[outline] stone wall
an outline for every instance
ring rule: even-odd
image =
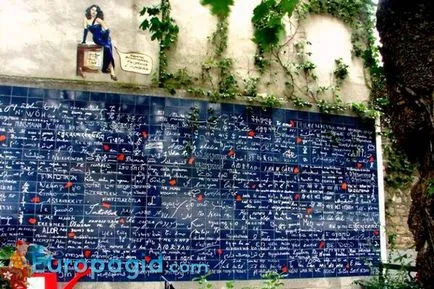
[[[385,192],[386,202],[386,229],[388,235],[393,234],[397,235],[396,241],[396,245],[397,249],[409,249],[414,246],[413,236],[409,229],[407,222],[409,212],[411,204],[411,198],[409,189],[403,190],[395,190],[386,188]]]

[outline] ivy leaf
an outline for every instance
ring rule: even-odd
[[[430,179],[430,180],[428,184],[427,193],[429,197],[434,197],[434,179]]]
[[[150,25],[148,19],[145,19],[140,25],[139,27],[143,30],[147,30],[148,29]]]
[[[144,7],[140,12],[140,16],[142,16],[146,13],[147,9],[147,7]]]
[[[230,11],[230,6],[232,6],[234,1],[234,0],[201,0],[201,4],[204,5],[211,5],[211,13],[221,18],[225,18],[229,15]]]
[[[159,14],[160,13],[160,9],[155,7],[153,8],[148,8],[148,13],[150,16],[154,16]]]
[[[284,29],[283,25],[279,23],[280,24],[275,24],[271,25],[259,30],[259,29],[255,31],[253,41],[256,43],[266,51],[269,51],[274,45],[278,44],[284,35]]]
[[[300,0],[282,0],[280,4],[284,12],[288,13],[288,17],[291,17],[292,14],[299,1]]]
[[[6,246],[0,249],[0,260],[9,260],[12,255],[14,251],[14,248],[11,246]]]
[[[285,32],[284,26],[282,22],[282,18],[283,16],[280,5],[274,0],[263,0],[254,10],[254,14],[252,18],[252,22],[255,28],[254,36],[253,41],[266,52],[279,43],[284,36]]]
[[[254,13],[252,19],[252,23],[260,23],[265,21],[265,16],[267,15],[268,11],[270,8],[268,2],[263,2],[260,4],[254,9]]]
[[[152,31],[156,33],[154,35],[158,33],[161,34],[161,30],[160,28],[162,23],[161,22],[157,17],[153,17],[152,19],[151,17],[150,24],[151,22],[150,29]],[[160,39],[162,38],[158,38],[156,39]]]

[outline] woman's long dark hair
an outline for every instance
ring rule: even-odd
[[[97,13],[96,18],[101,18],[99,19],[104,20],[104,14],[100,7],[97,5],[92,5],[85,10],[85,15],[87,19],[91,19],[91,15],[90,10],[94,7],[96,7]]]

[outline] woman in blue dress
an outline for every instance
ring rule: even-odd
[[[110,36],[110,31],[107,25],[104,21],[104,15],[102,9],[97,5],[92,5],[85,10],[83,42],[83,45],[86,41],[88,31],[92,32],[93,38],[93,42],[98,45],[102,46],[104,50],[103,59],[103,64],[102,71],[105,73],[110,73],[111,79],[117,82],[117,78],[114,71],[115,66],[113,54],[113,49]]]

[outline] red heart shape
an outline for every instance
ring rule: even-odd
[[[147,264],[148,263],[153,259],[149,256],[145,256],[145,260]]]
[[[75,232],[69,232],[68,235],[69,238],[74,238],[76,236]]]
[[[235,196],[235,200],[238,202],[242,201],[242,196],[238,194]]]
[[[254,130],[250,130],[248,133],[248,136],[252,138],[255,136],[255,131]]]
[[[109,209],[111,206],[112,205],[108,202],[104,202],[106,201],[102,202],[102,206],[107,209]]]
[[[285,265],[284,264],[281,268],[282,273],[287,273],[288,271],[288,267]]]
[[[232,149],[230,149],[227,154],[230,158],[231,157],[235,156],[235,151]]]
[[[378,236],[379,234],[379,230],[377,229],[375,230],[373,231],[375,232],[373,232],[375,236]]]
[[[176,179],[171,179],[170,181],[169,179],[169,183],[171,186],[175,186],[177,182],[176,183]]]
[[[295,121],[291,120],[289,122],[289,126],[291,127],[295,127],[296,124]]]
[[[0,142],[4,142],[6,140],[6,136],[4,135],[0,135]]]
[[[84,253],[83,252],[85,258],[89,258],[91,255],[92,254],[90,250],[85,250]]]
[[[118,154],[117,159],[119,161],[124,161],[125,159],[125,155],[123,153],[119,153],[121,154]]]
[[[148,138],[149,135],[147,131],[142,131],[141,134],[143,138]]]
[[[343,190],[347,190],[348,186],[346,182],[344,182],[343,184],[342,182],[341,189]]]
[[[194,157],[190,157],[187,162],[189,165],[193,165],[195,161],[195,158]]]
[[[110,146],[108,145],[103,145],[103,150],[105,151],[109,151],[110,150]]]
[[[320,249],[324,249],[325,247],[325,242],[324,241],[320,241],[319,247]]]
[[[69,188],[73,186],[73,183],[70,181],[68,181],[64,186],[64,188]]]
[[[202,194],[199,194],[196,198],[198,202],[202,202],[204,198]]]
[[[36,196],[32,198],[31,201],[33,203],[40,203],[40,198],[37,196]]]
[[[296,144],[299,144],[303,142],[303,139],[299,137],[297,137],[296,140]]]
[[[297,166],[293,168],[293,172],[294,174],[298,174],[300,172],[300,168],[299,170],[298,166]]]
[[[308,214],[312,214],[313,212],[313,208],[310,207],[306,209],[306,210]]]
[[[293,198],[295,199],[293,200],[299,200],[300,198],[300,194],[296,193]]]
[[[120,218],[119,221],[120,224],[124,224],[125,223],[125,219],[124,218]]]
[[[28,222],[33,225],[37,223],[37,219],[35,218],[30,218],[29,217]]]
[[[216,251],[218,255],[222,255],[223,253],[223,249],[220,248],[216,250]]]

